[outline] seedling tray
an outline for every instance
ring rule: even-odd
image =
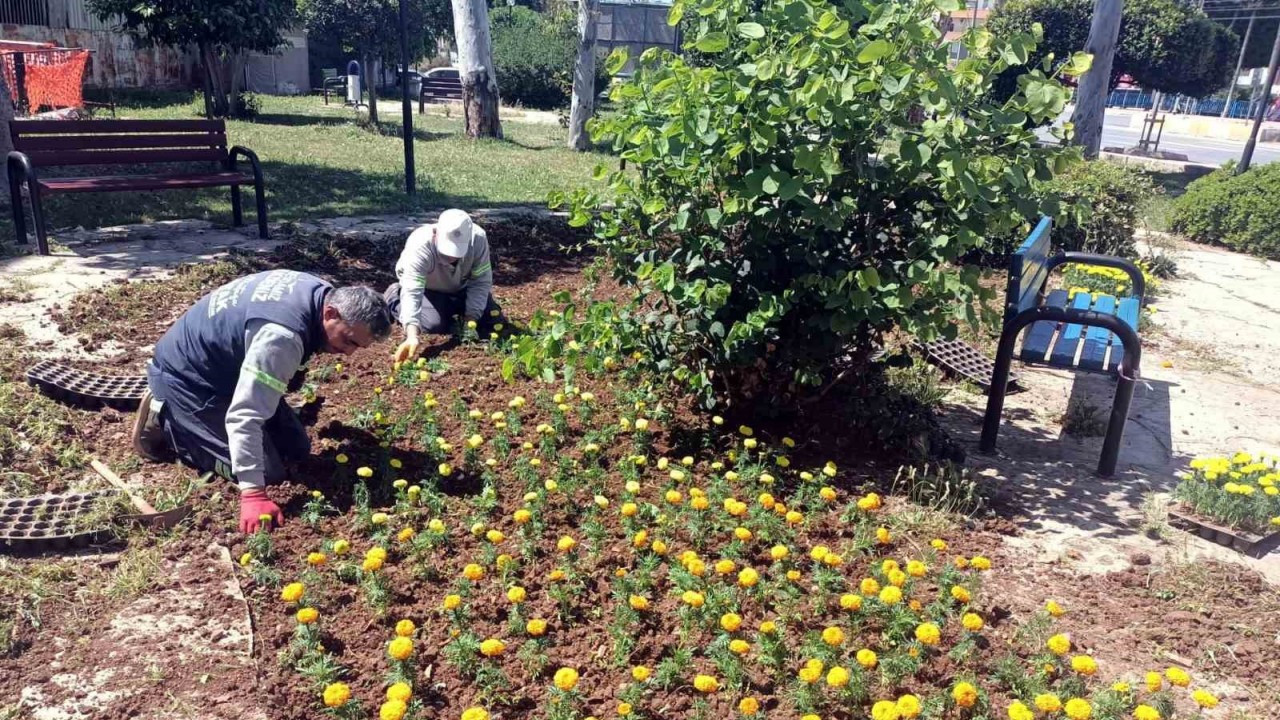
[[[0,552],[19,554],[34,554],[80,548],[103,541],[110,536],[110,531],[105,525],[107,519],[104,515],[99,523],[86,524],[86,517],[101,502],[115,495],[114,491],[95,492],[37,496],[24,498],[0,499]]]
[[[968,380],[981,387],[984,391],[989,392],[994,369],[993,361],[977,349],[960,340],[941,340],[926,343],[912,342],[913,346],[924,355],[925,359],[952,376]],[[1016,374],[1011,373],[1008,382],[1010,386],[1016,385],[1018,378]]]
[[[94,373],[73,368],[54,361],[45,360],[28,369],[26,375],[28,382],[55,399],[89,409],[94,409],[105,406],[124,411],[130,411],[137,408],[147,387],[146,375],[113,376]]]
[[[1183,505],[1169,510],[1170,524],[1223,546],[1229,547],[1249,557],[1260,558],[1280,546],[1280,530],[1264,534],[1255,534],[1221,525],[1195,514]]]

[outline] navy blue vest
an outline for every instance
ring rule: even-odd
[[[292,330],[301,337],[304,349],[303,362],[326,345],[322,314],[324,300],[332,285],[314,276],[292,270],[272,270],[233,280],[206,295],[187,311],[163,336],[155,347],[153,364],[164,376],[168,397],[160,397],[165,402],[175,401],[194,410],[202,409],[216,399],[227,400],[233,395],[245,356],[246,327],[252,320],[265,320]]]

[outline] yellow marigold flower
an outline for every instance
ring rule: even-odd
[[[896,706],[900,716],[909,720],[918,716],[922,710],[920,701],[917,695],[907,694],[898,698],[896,702]]]
[[[877,665],[878,659],[877,655],[874,651],[864,648],[857,651],[855,658],[859,665],[864,668],[869,669],[873,668]]]
[[[820,661],[812,660],[798,671],[798,676],[801,681],[807,684],[813,684],[822,678],[824,669],[823,665]]]
[[[540,637],[546,633],[547,627],[547,623],[544,619],[533,618],[526,622],[526,632],[533,637]]]
[[[416,533],[412,528],[407,527],[400,530],[397,534],[397,540],[400,542],[407,542],[413,539]]]
[[[1092,715],[1092,707],[1086,700],[1079,698],[1073,698],[1068,700],[1064,707],[1065,712],[1068,718],[1072,720],[1089,720]]]
[[[579,674],[576,669],[565,667],[560,667],[553,676],[553,682],[556,687],[562,691],[569,692],[575,688],[579,680]]]
[[[1154,707],[1145,704],[1141,704],[1135,707],[1133,714],[1134,720],[1161,720],[1161,715]]]
[[[664,497],[667,503],[674,505],[680,505],[683,501],[683,494],[677,490],[672,489],[665,492]]]
[[[829,486],[825,486],[820,489],[819,494],[824,501],[831,502],[835,501],[838,497],[837,492],[835,489]]]
[[[898,720],[901,716],[896,702],[889,700],[882,700],[874,703],[871,712],[872,720]]]
[[[1097,672],[1097,663],[1091,656],[1085,655],[1078,655],[1071,658],[1071,666],[1074,671],[1082,675],[1091,676]]]
[[[1069,637],[1065,634],[1056,634],[1048,639],[1046,643],[1047,648],[1056,655],[1064,655],[1070,650],[1071,644]]]
[[[397,636],[404,637],[409,637],[413,635],[416,630],[416,625],[411,619],[401,619],[395,626],[394,631]]]
[[[958,706],[965,708],[971,708],[977,703],[978,697],[978,692],[976,687],[970,683],[966,682],[958,682],[952,689],[952,698]]]
[[[770,620],[760,622],[759,630],[762,634],[771,635],[777,631],[777,626],[775,622]]]
[[[1145,675],[1144,680],[1147,690],[1153,693],[1159,691],[1163,685],[1163,677],[1157,672],[1147,672]]]
[[[309,607],[305,608],[302,608],[297,611],[295,618],[299,624],[309,625],[317,621],[319,616],[319,611],[314,608]]]
[[[1054,600],[1048,600],[1045,605],[1046,611],[1053,617],[1060,617],[1065,614],[1065,609]]]
[[[569,552],[576,548],[577,544],[576,539],[571,536],[565,535],[560,538],[557,542],[557,548],[560,552],[565,553]]]
[[[1007,712],[1009,720],[1034,720],[1034,711],[1020,701],[1014,701],[1008,708]]]
[[[757,571],[752,568],[743,568],[738,575],[738,584],[743,587],[754,587],[759,581],[759,575]]]
[[[751,540],[753,536],[750,530],[744,527],[739,526],[734,529],[733,534],[737,540],[745,542]]]
[[[626,702],[620,702],[617,706],[616,711],[619,716],[625,717],[630,715],[633,709],[631,704]]]
[[[962,626],[971,632],[979,632],[984,626],[984,622],[982,617],[975,613],[967,613],[962,616]]]
[[[882,501],[880,496],[876,493],[870,493],[858,499],[856,504],[859,509],[866,511],[874,511],[882,508]]]
[[[1219,704],[1219,699],[1211,693],[1202,689],[1198,689],[1192,692],[1192,698],[1201,708],[1211,709],[1215,707]]]
[[[744,448],[748,450],[752,450],[756,449],[758,445],[758,441],[753,438],[748,438],[743,441]]]
[[[340,556],[346,554],[350,549],[350,541],[343,539],[339,539],[334,542],[332,548],[334,554]]]
[[[509,601],[516,604],[524,603],[527,598],[527,591],[522,587],[518,586],[514,586],[507,590],[506,595]]]
[[[565,579],[566,573],[560,569],[554,569],[548,574],[548,578],[550,581],[557,582]],[[619,569],[623,574],[618,576],[620,577],[625,576],[625,570]]]
[[[487,657],[495,657],[501,655],[505,650],[505,643],[498,639],[490,638],[485,640],[481,644],[481,653]]]
[[[386,691],[386,697],[388,701],[398,701],[406,704],[412,697],[412,689],[410,685],[404,682],[396,682],[389,686]]]
[[[879,527],[876,531],[876,535],[877,543],[882,544],[889,544],[892,538],[889,530],[885,527]]]
[[[721,559],[715,563],[714,568],[716,573],[720,575],[728,575],[736,570],[736,565],[733,560],[725,559]]]
[[[489,720],[489,715],[487,711],[479,707],[471,707],[464,711],[461,716],[460,720]]]
[[[715,677],[702,674],[698,674],[694,680],[694,687],[700,692],[708,694],[715,692],[719,689],[719,685],[718,681]]]
[[[1165,676],[1172,685],[1179,687],[1187,687],[1190,682],[1190,676],[1184,671],[1179,668],[1171,667],[1165,671]]]
[[[741,626],[743,621],[741,616],[735,613],[730,612],[722,615],[719,622],[720,626],[727,632],[736,632]]]
[[[442,603],[443,609],[451,611],[457,609],[461,604],[462,599],[460,595],[456,594],[450,594],[445,596]]]
[[[648,532],[645,530],[641,530],[636,532],[632,539],[633,547],[638,548],[645,546],[648,542]]]
[[[1056,712],[1062,708],[1062,703],[1060,699],[1056,694],[1050,693],[1038,694],[1034,699],[1034,704],[1041,712],[1050,713]]]
[[[878,595],[881,588],[880,583],[873,578],[868,577],[861,580],[859,586],[860,593],[865,596]]]
[[[741,639],[733,639],[729,645],[729,649],[736,654],[743,655],[747,653],[750,649],[750,643]]]
[[[650,607],[650,603],[648,599],[642,596],[632,594],[628,599],[628,602],[631,608],[637,611],[647,611]]]
[[[940,629],[936,624],[930,623],[922,623],[916,627],[914,634],[917,640],[925,645],[934,646],[940,642]]]
[[[800,580],[801,574],[799,570],[792,569],[787,571],[786,576],[787,579],[792,582],[796,582]]]
[[[631,670],[631,675],[636,682],[645,682],[651,675],[651,669],[643,665],[636,665]]]
[[[349,687],[346,683],[336,682],[328,685],[324,688],[323,695],[323,701],[326,707],[333,708],[338,708],[346,704],[351,698],[351,691]]]
[[[638,512],[638,507],[636,503],[632,502],[625,502],[621,507],[620,511],[623,516],[628,517],[635,516]]]
[[[753,697],[743,697],[738,704],[738,709],[741,714],[745,716],[752,716],[758,713],[760,706],[759,701]]]
[[[850,680],[850,673],[846,668],[839,666],[834,666],[826,673],[826,682],[828,686],[838,688],[845,687]]]
[[[327,558],[325,554],[320,552],[313,552],[308,554],[307,559],[307,563],[312,566],[319,566],[325,564]]]
[[[438,519],[432,519],[428,524],[428,529],[436,533],[445,533],[446,528],[442,520]]]
[[[449,477],[453,471],[452,465],[446,462],[444,462],[439,464],[437,469],[439,474],[443,477]],[[536,457],[533,461],[537,461]]]
[[[828,646],[837,646],[843,643],[845,639],[844,631],[840,628],[835,626],[828,626],[822,632],[822,639]]]
[[[840,596],[839,601],[840,607],[845,610],[854,611],[861,609],[863,600],[862,596],[856,594],[848,593]]]
[[[366,466],[363,466],[357,469],[357,475],[362,478],[367,478],[372,477],[373,473],[372,469]]]
[[[705,563],[701,560],[697,558],[693,558],[687,563],[686,567],[689,572],[697,577],[701,577],[705,575],[706,569]]]
[[[704,596],[699,592],[691,590],[687,590],[682,593],[681,598],[682,602],[694,608],[701,608],[705,601]]]
[[[304,593],[305,588],[303,584],[299,582],[295,582],[285,585],[282,589],[280,597],[284,602],[291,603],[295,603],[300,601]]]
[[[1131,685],[1126,682],[1119,682],[1119,681],[1112,684],[1112,690],[1117,693],[1126,694],[1131,691]]]
[[[898,586],[891,585],[882,589],[879,594],[879,600],[886,605],[895,605],[902,601],[903,597],[902,592]]]
[[[967,557],[961,556],[956,556],[954,559],[954,564],[957,568],[962,569],[969,567],[969,561]]]
[[[639,418],[635,420],[634,425],[635,430],[641,432],[649,430],[649,421],[644,418]]]
[[[413,649],[413,642],[410,638],[398,636],[389,643],[388,648],[388,655],[396,660],[402,661],[406,660],[412,655]]]
[[[690,505],[693,509],[699,511],[706,510],[709,506],[709,500],[703,496],[692,497]]]
[[[992,565],[991,561],[987,558],[982,556],[974,556],[970,561],[970,565],[974,568],[981,571],[991,570]]]
[[[473,563],[466,565],[462,571],[462,575],[469,580],[474,581],[478,581],[484,577],[484,569],[480,565]]]
[[[375,558],[379,560],[386,560],[387,556],[387,552],[383,547],[376,546],[369,549],[366,553],[366,558]]]
[[[770,550],[770,555],[773,560],[777,561],[785,559],[789,554],[789,549],[784,545],[775,545]]]
[[[786,522],[791,525],[798,525],[804,522],[804,517],[802,513],[794,510],[786,511],[785,518]]]
[[[923,577],[927,574],[927,564],[917,560],[912,560],[907,563],[906,571],[908,575],[918,578]]]
[[[384,561],[381,557],[375,556],[366,556],[362,562],[362,569],[366,572],[376,572],[382,569]]]
[[[668,552],[668,548],[665,542],[661,540],[656,540],[650,545],[651,549],[655,554],[664,555]]]
[[[819,545],[811,549],[809,555],[814,561],[821,562],[826,555],[830,553],[830,549],[825,546]]]
[[[899,569],[895,567],[895,568],[887,572],[887,578],[891,585],[901,588],[905,585],[907,579],[907,575]]]
[[[531,521],[532,515],[530,511],[522,508],[515,511],[513,515],[513,520],[518,524],[525,524]]]
[[[239,564],[242,566],[248,566],[251,562],[253,558],[251,553],[247,552],[241,555],[239,559]]]

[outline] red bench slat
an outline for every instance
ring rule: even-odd
[[[97,150],[163,148],[227,148],[227,136],[222,133],[185,133],[164,135],[108,135],[104,136],[82,135],[55,136],[51,135],[23,136],[15,140],[14,149],[30,154],[38,152],[70,150]]]
[[[127,133],[217,132],[225,133],[225,122],[220,120],[19,120],[10,123],[10,133],[13,138],[44,134],[62,135],[67,134],[86,134],[105,135]]]
[[[38,182],[43,193],[107,192],[129,190],[159,190],[227,186],[240,184],[251,185],[254,181],[253,177],[237,172],[222,172],[218,173],[154,175],[150,176],[107,176],[51,179]]]
[[[192,148],[187,149],[137,150],[115,150],[97,151],[89,150],[43,151],[27,153],[36,167],[48,166],[119,164],[145,164],[149,163],[202,161],[225,162],[228,152],[224,149],[208,149]]]

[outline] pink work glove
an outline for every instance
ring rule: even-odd
[[[276,526],[283,525],[284,517],[279,507],[268,498],[264,490],[260,488],[241,491],[240,500],[240,528],[241,532],[248,534],[258,531],[261,525],[267,525],[262,520],[262,516],[268,516]]]

